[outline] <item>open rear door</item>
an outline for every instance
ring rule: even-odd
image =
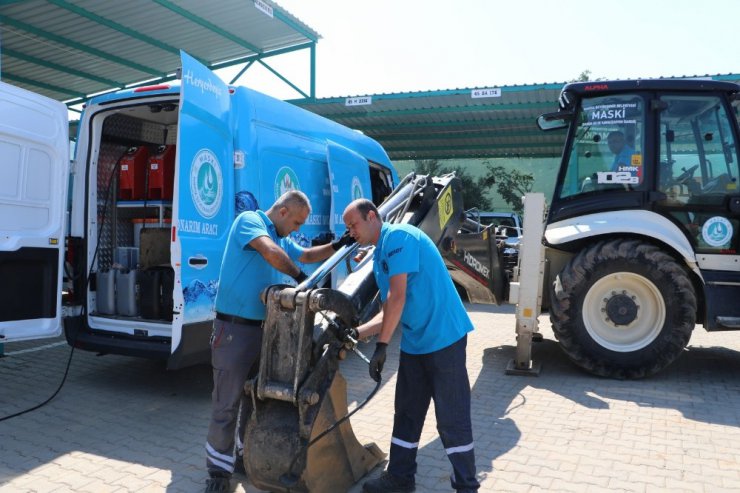
[[[67,109],[62,103],[22,89],[0,82],[0,342],[5,342],[55,336],[61,333],[61,297],[64,254],[64,230],[70,154],[69,150]]]
[[[368,160],[351,150],[329,140],[327,148],[327,158],[331,189],[331,200],[330,229],[338,237],[342,235],[346,229],[342,217],[343,211],[349,203],[358,198],[367,198],[372,200],[372,195]]]
[[[225,83],[204,66],[185,53],[181,51],[182,67],[181,99],[178,130],[174,197],[173,202],[172,263],[175,273],[174,308],[175,314],[172,329],[172,359],[169,367],[183,366],[199,358],[198,352],[207,351],[221,261],[227,238],[234,216],[233,138],[231,128],[230,93]]]

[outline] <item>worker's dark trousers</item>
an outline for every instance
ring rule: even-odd
[[[395,414],[388,473],[406,480],[413,480],[417,469],[416,458],[419,440],[430,400],[434,400],[438,432],[453,469],[451,479],[452,487],[459,491],[476,490],[480,487],[476,475],[470,404],[470,389],[466,366],[466,349],[467,335],[454,344],[432,353],[419,355],[401,352],[395,396]]]
[[[258,325],[243,325],[226,322],[216,319],[214,325],[211,341],[211,351],[213,371],[212,414],[206,444],[207,468],[209,473],[234,473],[235,455],[241,456],[243,447],[242,440],[247,419],[251,411],[251,401],[245,398],[243,390],[245,382],[257,372],[262,338],[262,328]],[[239,414],[240,402],[243,411]],[[239,425],[237,428],[237,417],[239,417]],[[235,452],[235,434],[237,447]]]

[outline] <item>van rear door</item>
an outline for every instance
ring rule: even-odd
[[[0,342],[6,342],[56,336],[61,333],[61,302],[65,233],[64,229],[70,155],[69,150],[67,108],[62,103],[8,84],[0,82]]]
[[[221,261],[230,227],[234,219],[233,138],[231,128],[231,101],[229,89],[223,81],[204,66],[182,51],[182,81],[176,157],[175,190],[173,201],[172,262],[175,272],[174,310],[176,314],[172,328],[172,353],[170,367],[185,366],[189,361],[198,359],[198,352],[207,351]]]

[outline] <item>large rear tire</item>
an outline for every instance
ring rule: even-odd
[[[616,239],[603,241],[586,248],[573,258],[558,275],[552,287],[550,316],[554,333],[561,347],[573,362],[588,371],[600,376],[616,378],[640,378],[654,374],[667,366],[679,356],[687,345],[695,325],[697,305],[695,290],[687,272],[674,258],[660,250],[657,246],[635,239]]]

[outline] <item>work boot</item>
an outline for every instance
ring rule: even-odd
[[[235,459],[234,470],[234,474],[246,477],[247,475],[244,462],[244,458],[243,456],[239,456],[237,455]]]
[[[369,480],[363,484],[363,493],[406,493],[415,491],[415,484],[414,480],[404,480],[385,471],[378,478]]]
[[[224,474],[222,475],[218,474],[214,474],[207,480],[206,485],[205,493],[226,493],[230,492],[230,479],[228,475]]]

